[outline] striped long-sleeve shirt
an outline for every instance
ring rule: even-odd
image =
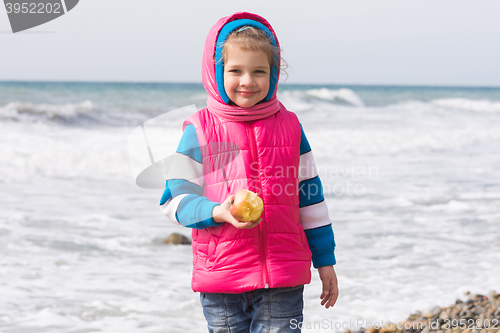
[[[161,210],[171,222],[186,227],[200,229],[221,225],[212,219],[212,209],[221,203],[213,202],[201,194],[204,180],[203,175],[202,155],[195,129],[193,125],[188,125],[185,129],[167,176],[165,189],[160,202]],[[324,198],[322,185],[316,169],[310,146],[301,125],[300,162],[299,167],[299,202],[300,220],[306,235],[312,254],[313,267],[319,267],[336,264],[334,253],[335,245],[333,230]]]

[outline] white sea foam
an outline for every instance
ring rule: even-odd
[[[496,113],[500,112],[500,102],[496,102],[487,100],[475,100],[463,98],[447,98],[434,100],[431,103],[435,105],[451,108],[457,109],[477,112],[492,113]]]
[[[141,189],[135,186],[128,154],[127,136],[137,124],[123,126],[109,125],[106,118],[129,117],[136,120],[152,118],[159,106],[139,103],[140,108],[101,107],[106,101],[92,98],[91,105],[76,103],[66,110],[63,103],[14,104],[1,110],[0,173],[0,332],[21,332],[206,332],[206,325],[198,297],[190,288],[192,258],[190,246],[165,246],[161,241],[173,231],[190,236],[190,230],[172,225],[162,216],[158,206],[162,191]],[[357,319],[398,321],[406,319],[410,312],[450,305],[466,291],[485,293],[498,288],[500,254],[498,233],[500,220],[500,160],[497,153],[500,148],[499,113],[490,105],[477,112],[458,112],[454,106],[411,97],[377,106],[363,105],[355,101],[338,103],[338,89],[306,89],[282,92],[280,98],[289,109],[297,112],[311,146],[324,188],[348,190],[348,183],[362,185],[363,194],[329,192],[324,194],[336,236],[340,297],[334,310],[321,308],[319,299],[322,284],[315,269],[311,283],[305,290],[305,319],[319,324],[324,319],[342,323]],[[181,119],[173,118],[169,133],[163,143],[174,152],[181,136]],[[117,88],[114,99],[116,105],[127,96]],[[307,329],[302,332],[332,332],[336,329]],[[82,125],[89,115],[100,124]],[[192,104],[191,98],[186,98],[186,105]]]
[[[0,182],[26,181],[35,177],[76,178],[92,178],[115,177],[127,179],[132,177],[132,173],[127,143],[127,137],[133,128],[125,127],[100,127],[88,129],[49,125],[37,123],[0,123],[0,130],[3,135],[3,139],[0,143]],[[172,134],[164,138],[164,144],[173,154],[176,148],[182,132],[180,126],[167,131]]]

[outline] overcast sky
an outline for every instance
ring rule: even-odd
[[[273,26],[282,45],[284,57],[290,65],[288,83],[385,84],[483,86],[500,86],[500,0],[399,0],[259,1],[232,1],[104,0],[80,0],[79,4],[71,11],[55,20],[23,32],[12,34],[5,8],[0,8],[0,80],[114,81],[201,82],[201,62],[204,40],[211,26],[220,18],[238,11],[250,11],[264,16]]]

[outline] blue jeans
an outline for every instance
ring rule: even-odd
[[[208,323],[208,329],[210,333],[221,333],[260,332],[279,333],[292,332],[297,333],[301,331],[296,325],[291,325],[291,323],[298,323],[303,321],[303,295],[304,285],[295,287],[266,289],[260,289],[239,294],[209,293],[201,293],[200,296],[201,303],[205,317]]]

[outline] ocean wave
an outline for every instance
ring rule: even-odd
[[[2,107],[0,107],[0,119],[5,120],[10,120],[22,122],[51,121],[68,123],[66,122],[75,122],[82,118],[89,119],[94,118],[93,112],[94,114],[98,109],[91,101],[87,100],[80,103],[50,104],[36,104],[16,101],[9,103]]]
[[[335,105],[345,105],[359,107],[365,106],[363,101],[353,90],[345,88],[338,89],[318,88],[319,89],[297,90],[291,90],[280,93],[279,99],[294,105],[294,111],[299,110],[309,110],[313,108],[313,103],[315,100]]]
[[[500,102],[495,102],[487,100],[475,100],[463,98],[446,98],[444,99],[440,99],[434,100],[430,102],[431,104],[444,107],[464,110],[469,111],[487,113],[500,113]]]
[[[350,104],[354,106],[361,107],[365,105],[362,100],[352,89],[342,88],[337,90],[324,88],[314,89],[306,90],[305,93],[306,95],[314,97],[325,100],[334,101],[339,101],[344,102]]]
[[[74,126],[87,125],[126,126],[139,124],[149,119],[161,111],[150,108],[145,108],[127,109],[120,105],[110,106],[103,108],[88,100],[78,103],[53,104],[47,103],[40,103],[40,104],[15,101],[0,107],[0,121],[11,121],[23,123],[36,123],[40,122]]]

